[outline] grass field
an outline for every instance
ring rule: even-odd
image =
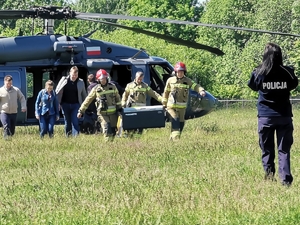
[[[299,186],[300,176],[300,111],[294,111],[294,141],[291,158],[294,182],[291,188],[281,186],[280,182],[268,182],[263,179],[264,175],[261,163],[261,152],[258,146],[256,109],[229,109],[216,111],[202,118],[187,121],[181,142],[168,142],[170,123],[167,128],[147,130],[140,140],[117,139],[112,143],[104,143],[101,135],[81,135],[77,138],[64,139],[62,127],[57,125],[55,138],[40,140],[37,127],[17,127],[17,135],[10,141],[1,140],[0,155],[0,224],[124,224],[128,225],[135,224],[226,224],[230,225],[251,224],[277,224],[287,225],[300,223],[300,190]]]

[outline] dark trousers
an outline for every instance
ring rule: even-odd
[[[48,133],[51,138],[53,137],[54,130],[54,126],[56,119],[56,115],[54,114],[52,115],[41,115],[40,118],[39,122],[40,124],[40,136],[43,137],[44,137],[44,135]]]
[[[79,103],[71,104],[66,103],[62,103],[61,105],[63,114],[64,115],[65,125],[65,132],[66,136],[70,136],[72,134],[73,136],[77,136],[78,135],[80,131],[79,122],[77,116],[78,111],[80,107]]]
[[[1,122],[3,126],[4,133],[5,137],[6,135],[10,136],[14,135],[15,131],[16,121],[17,117],[17,113],[10,114],[2,113],[1,113]]]
[[[258,126],[259,142],[262,152],[262,161],[263,167],[266,173],[275,173],[275,165],[274,161],[275,157],[275,140],[274,138],[276,130],[276,136],[278,152],[278,171],[280,178],[282,182],[292,183],[293,179],[290,168],[290,150],[293,143],[293,125],[292,118],[288,117],[259,117],[258,120]]]

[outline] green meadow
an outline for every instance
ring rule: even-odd
[[[291,157],[294,184],[289,188],[282,186],[277,176],[277,182],[265,181],[261,161],[261,153],[258,144],[256,109],[236,108],[215,111],[204,117],[187,121],[185,129],[179,142],[169,142],[170,124],[166,123],[166,128],[147,130],[140,139],[117,138],[111,143],[105,143],[101,135],[81,135],[76,138],[64,138],[62,126],[56,126],[54,139],[45,138],[40,141],[37,127],[18,127],[15,137],[9,141],[0,140],[0,224],[102,224],[107,225],[176,224],[201,225],[207,224],[250,225],[273,224],[292,225],[300,223],[300,138],[300,112],[294,109],[294,141]]]

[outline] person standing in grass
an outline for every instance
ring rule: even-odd
[[[87,95],[84,81],[79,78],[79,70],[77,66],[73,66],[70,70],[69,76],[63,76],[60,80],[56,88],[56,92],[60,106],[61,106],[64,117],[65,123],[65,132],[67,138],[71,135],[75,137],[79,134],[80,130],[79,123],[77,116],[78,109],[86,97]]]
[[[174,141],[179,140],[184,127],[185,121],[185,114],[188,101],[189,89],[196,90],[203,98],[206,94],[205,89],[186,76],[187,71],[186,66],[183,62],[177,62],[174,67],[175,76],[170,77],[167,81],[163,95],[163,99],[162,102],[166,109],[170,117],[171,123],[171,131],[170,140]]]
[[[96,101],[94,100],[89,106],[86,110],[83,117],[84,118],[81,125],[81,132],[87,134],[94,134],[96,130],[99,131],[100,131],[100,125],[98,121],[97,120],[97,113],[96,104],[95,106]],[[94,74],[89,74],[87,78],[88,85],[87,90],[87,94],[89,94],[93,88],[97,85],[98,85],[98,82],[96,82]]]
[[[59,106],[57,97],[53,89],[54,87],[54,82],[50,80],[48,80],[45,84],[45,89],[42,89],[38,94],[35,104],[35,115],[38,120],[39,120],[40,126],[40,137],[43,138],[46,133],[48,133],[50,138],[52,138],[53,137],[55,121],[59,120]]]
[[[101,122],[102,132],[103,132],[105,141],[113,141],[116,134],[117,120],[118,113],[122,109],[120,96],[116,86],[108,81],[109,75],[105,70],[101,69],[96,72],[96,80],[100,83],[93,88],[87,97],[81,105],[78,111],[77,117],[79,118],[83,115],[90,104],[95,100],[96,100],[97,113],[98,117]]]
[[[273,43],[268,43],[265,47],[262,63],[252,72],[248,85],[251,89],[258,92],[258,102],[257,106],[258,112],[258,124],[259,144],[262,151],[262,162],[265,173],[265,179],[276,180],[274,179],[275,169],[275,165],[274,161],[275,157],[275,143],[274,136],[276,131],[278,154],[279,173],[280,179],[283,185],[290,186],[293,181],[293,177],[291,173],[290,158],[290,150],[293,143],[293,134],[292,107],[290,101],[290,91],[294,89],[298,86],[298,78],[295,76],[294,69],[283,65],[282,52],[280,46]]]
[[[21,111],[25,113],[27,109],[26,104],[26,100],[20,89],[12,85],[13,83],[13,79],[11,75],[6,75],[4,78],[4,84],[5,85],[0,88],[0,100],[1,118],[1,122],[3,126],[4,131],[4,135],[3,133],[5,139],[10,136],[13,136],[15,132],[15,128],[16,124],[18,107],[18,101],[20,101],[21,105]]]

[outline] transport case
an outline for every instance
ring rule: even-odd
[[[142,128],[156,128],[165,127],[165,111],[163,107],[164,106],[158,105],[156,106],[146,106],[140,107],[124,108],[122,114],[122,120],[123,130],[135,129]]]

